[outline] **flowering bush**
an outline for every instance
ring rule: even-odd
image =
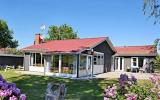
[[[10,83],[6,82],[6,79],[5,81],[1,75],[0,76],[0,100],[26,100],[26,95],[25,94],[21,94],[21,92],[19,88],[17,88],[15,83]]]
[[[104,100],[155,100],[159,99],[160,93],[160,84],[159,86],[155,86],[155,87],[151,89],[151,87],[146,85],[147,86],[141,86],[137,84],[137,79],[133,76],[132,75],[129,79],[128,75],[124,74],[121,74],[119,80],[118,78],[119,82],[116,86],[115,84],[111,86],[108,86],[104,91]],[[151,78],[152,82],[156,83],[159,80],[160,80],[160,77],[155,76]],[[157,87],[159,87],[159,91],[155,90],[155,88],[158,89]]]
[[[151,92],[155,93],[157,96],[159,100],[160,98],[160,76],[155,74],[154,73],[152,77],[150,77],[150,79],[154,85],[154,86],[155,87],[151,88]]]
[[[105,98],[106,100],[110,98],[113,99],[117,98],[116,97],[117,91],[117,87],[114,83],[113,86],[108,86],[108,88],[106,88],[104,92],[105,96]]]

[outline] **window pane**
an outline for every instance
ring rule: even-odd
[[[61,72],[64,73],[71,74],[75,74],[76,72],[76,56],[72,55],[63,55],[62,58],[62,68]]]
[[[80,70],[86,70],[86,56],[81,55],[80,58]]]
[[[136,58],[133,58],[133,61],[136,61]]]
[[[103,54],[96,54],[94,57],[94,65],[103,65],[104,63],[104,59]]]
[[[50,71],[51,69],[51,72],[58,73],[59,71],[59,55],[53,55],[52,58],[52,63]]]
[[[137,66],[137,63],[135,62],[133,62],[133,66]]]
[[[132,64],[133,62],[133,66],[137,66],[137,58],[132,58],[133,60]]]
[[[41,56],[41,54],[40,53],[34,53],[31,55],[33,59],[30,59],[34,61],[32,62],[33,63],[33,66],[38,66],[38,67],[41,67],[42,66],[43,67],[44,66],[44,57],[43,56]],[[42,57],[42,63],[41,63],[41,57]],[[42,64],[42,65],[41,65]]]

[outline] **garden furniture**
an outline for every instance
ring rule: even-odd
[[[66,95],[66,89],[64,84],[55,83],[51,82],[52,83],[48,83],[45,96],[45,100],[64,100]]]

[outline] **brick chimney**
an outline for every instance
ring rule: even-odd
[[[35,39],[34,43],[35,45],[40,44],[44,41],[43,40],[41,34],[35,34]]]

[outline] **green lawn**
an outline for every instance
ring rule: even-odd
[[[76,80],[60,78],[50,77],[45,76],[27,75],[18,74],[13,71],[9,71],[5,72],[4,71],[0,71],[0,72],[7,81],[16,83],[18,88],[20,88],[24,94],[25,93],[27,95],[27,99],[30,100],[44,100],[45,91],[46,89],[47,83],[52,82],[58,82],[65,83],[65,84],[67,88],[67,95],[66,99],[69,100],[101,100],[103,99],[102,94],[103,96],[103,91],[105,87],[114,83],[118,83],[117,82],[116,80],[106,80],[102,79],[86,80]]]

